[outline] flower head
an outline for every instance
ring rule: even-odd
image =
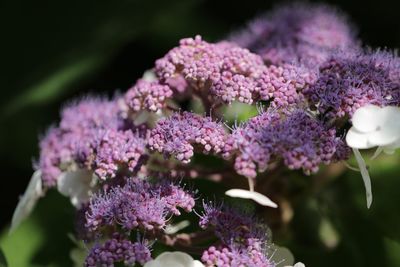
[[[150,149],[162,153],[166,156],[174,155],[177,160],[188,163],[194,154],[195,146],[202,147],[201,152],[206,154],[213,153],[217,154],[222,152],[227,136],[227,134],[222,124],[215,122],[209,117],[203,117],[193,113],[184,112],[180,113],[174,113],[171,117],[159,120],[156,126],[151,132],[148,142]]]
[[[319,112],[330,118],[338,118],[346,116],[352,116],[358,108],[368,105],[387,106],[389,105],[400,106],[400,81],[399,77],[400,59],[390,52],[384,51],[371,52],[349,51],[333,53],[327,62],[320,66],[320,74],[316,83],[304,91],[305,94],[310,101],[315,104]]]
[[[283,114],[276,110],[265,112],[251,119],[246,123],[234,130],[227,142],[226,150],[235,156],[235,168],[239,174],[253,178],[257,175],[257,165],[259,170],[265,170],[272,159],[281,158],[290,169],[302,169],[307,174],[317,172],[319,164],[323,163],[327,164],[338,159],[337,148],[342,146],[343,141],[338,137],[336,137],[336,129],[328,127],[321,121],[313,117],[303,110],[296,110]],[[341,153],[341,156],[348,156],[348,153]]]
[[[162,58],[157,60],[155,70],[161,82],[167,83],[171,79],[183,78],[187,83],[187,87],[192,90],[201,97],[205,98],[214,103],[230,103],[235,100],[245,103],[250,104],[258,100],[269,100],[278,106],[296,102],[299,97],[298,92],[307,84],[308,78],[301,74],[301,71],[292,66],[287,65],[266,67],[260,56],[252,53],[248,50],[240,47],[232,43],[222,42],[213,44],[204,41],[199,35],[195,39],[189,38],[180,40],[180,46],[175,48],[170,51]]]
[[[108,240],[102,244],[95,244],[91,249],[85,261],[85,267],[109,266],[112,267],[117,263],[123,263],[128,266],[132,266],[136,263],[143,264],[151,260],[151,253],[148,244],[145,242],[132,242],[128,239],[125,239],[121,234],[115,233],[112,238]]]
[[[148,81],[144,79],[139,79],[135,85],[127,91],[124,98],[127,105],[131,109],[135,112],[146,110],[150,111],[155,112],[164,107],[166,100],[172,96],[172,91],[168,85],[162,85],[155,81]]]
[[[99,193],[92,198],[86,213],[86,227],[91,231],[99,231],[103,227],[117,224],[121,225],[124,229],[131,230],[135,228],[140,228],[150,230],[163,228],[166,224],[167,219],[171,214],[180,215],[178,208],[181,208],[187,211],[191,211],[194,206],[195,202],[192,195],[182,189],[178,186],[171,183],[161,182],[153,184],[138,178],[129,178],[124,186],[119,186],[111,188],[108,192]]]
[[[278,7],[271,12],[261,16],[252,21],[242,30],[233,34],[230,38],[231,41],[260,55],[267,63],[278,64],[295,62],[304,62],[310,65],[322,63],[332,50],[343,49],[356,46],[355,34],[353,28],[349,26],[348,19],[342,14],[330,6],[324,5],[301,3],[296,3]]]

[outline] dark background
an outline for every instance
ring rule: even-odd
[[[0,75],[1,96],[0,101],[0,152],[1,175],[0,190],[0,229],[5,227],[9,222],[18,198],[25,188],[32,173],[32,162],[38,157],[38,137],[43,134],[49,125],[56,122],[59,117],[59,110],[66,101],[90,93],[112,95],[115,90],[125,91],[146,70],[152,67],[155,60],[163,55],[183,37],[191,37],[200,33],[206,40],[213,41],[223,38],[226,34],[242,26],[245,22],[282,1],[258,1],[254,0],[236,1],[199,0],[195,1],[135,1],[131,0],[105,1],[88,0],[84,1],[27,1],[15,0],[0,2],[0,64],[1,68]],[[359,30],[359,36],[363,43],[375,47],[400,48],[400,36],[399,1],[394,0],[364,1],[337,0],[327,2],[336,5],[349,15]]]

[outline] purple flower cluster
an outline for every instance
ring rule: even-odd
[[[164,107],[166,100],[172,96],[173,92],[168,85],[162,85],[155,81],[148,81],[143,79],[139,79],[135,85],[127,91],[124,98],[127,105],[131,109],[135,112],[146,110],[150,111],[155,112]]]
[[[167,83],[168,79],[180,77],[186,80],[188,87],[203,99],[206,98],[212,102],[217,102],[230,103],[235,100],[249,104],[259,100],[269,100],[285,103],[293,103],[297,97],[297,91],[300,91],[306,85],[309,80],[304,78],[296,67],[287,65],[278,67],[274,66],[270,68],[264,65],[262,58],[246,49],[237,46],[232,43],[222,42],[214,44],[205,42],[199,35],[195,39],[189,38],[180,40],[180,46],[175,48],[168,52],[166,56],[156,61],[156,73],[162,82]],[[209,99],[211,95],[215,99]]]
[[[195,146],[200,146],[203,153],[207,154],[212,152],[215,153],[221,153],[225,145],[225,141],[227,138],[227,134],[222,124],[215,122],[209,117],[204,117],[200,115],[188,112],[177,112],[168,118],[160,119],[154,129],[152,129],[148,142],[150,149],[160,152],[167,156],[173,155],[178,160],[184,163],[188,163],[194,154]]]
[[[240,248],[234,248],[223,246],[212,246],[205,251],[204,251],[201,259],[204,263],[206,267],[265,267],[275,267],[275,263],[269,260],[265,254],[259,250],[250,247],[246,249]]]
[[[108,177],[114,178],[121,166],[127,167],[130,172],[135,173],[142,164],[141,163],[144,159],[146,142],[138,133],[135,133],[131,130],[120,131],[108,130],[100,134],[101,136],[97,142],[94,164],[95,173],[101,178],[104,179]]]
[[[142,265],[147,261],[151,260],[151,253],[148,245],[144,242],[137,242],[133,243],[128,239],[126,239],[121,235],[117,233],[114,233],[111,239],[107,240],[104,244],[95,244],[91,249],[85,261],[84,267],[95,267],[99,266],[110,267],[114,267],[114,263],[123,263],[127,266],[134,266],[136,262]]]
[[[343,157],[347,157],[349,154],[343,151],[343,142],[340,137],[336,137],[336,128],[330,128],[324,125],[325,124],[303,110],[295,110],[285,114],[275,110],[264,112],[236,128],[230,136],[225,149],[235,156],[235,168],[239,174],[253,178],[257,175],[257,170],[263,171],[267,168],[269,163],[273,160],[283,159],[284,164],[291,169],[302,169],[307,174],[316,172],[321,163],[329,164],[332,160],[338,160],[339,156]],[[340,155],[336,154],[337,148],[340,148]],[[346,158],[339,158],[342,160]]]
[[[80,101],[65,108],[61,114],[61,121],[58,127],[51,128],[46,135],[41,141],[40,145],[41,153],[39,163],[39,168],[41,169],[43,182],[46,187],[50,187],[54,186],[60,173],[76,166],[94,171],[100,178],[114,177],[119,167],[126,166],[131,172],[143,162],[140,159],[144,152],[145,146],[145,142],[143,130],[138,129],[122,119],[120,115],[120,109],[116,100],[111,101],[99,99],[92,99],[88,98]]]
[[[336,118],[351,115],[360,107],[370,104],[381,106],[393,105],[400,106],[400,59],[388,51],[368,52],[346,51],[335,53],[325,63],[320,66],[320,73],[317,82],[308,89],[304,91],[310,102],[316,104],[320,113],[330,118]]]
[[[111,188],[108,192],[99,193],[92,198],[86,213],[86,226],[89,231],[98,231],[107,226],[121,225],[125,230],[131,230],[136,228],[150,230],[163,228],[166,224],[168,217],[173,214],[177,215],[181,214],[177,208],[181,208],[188,212],[190,212],[194,206],[195,202],[192,194],[173,184],[162,181],[154,184],[142,179],[136,178],[129,178],[124,186],[119,186]]]
[[[354,31],[349,25],[348,19],[331,6],[300,3],[294,3],[294,4],[282,6],[275,9],[271,12],[260,17],[250,22],[246,28],[234,34],[230,37],[231,41],[260,55],[269,64],[278,64],[296,62],[304,62],[311,65],[323,62],[331,50],[344,49],[357,46]]]
[[[95,243],[86,259],[85,266],[114,266],[117,262],[130,266],[147,262],[152,257],[147,242],[132,242],[128,235],[142,236],[146,240],[157,240],[168,245],[191,245],[195,238],[204,237],[196,234],[172,234],[164,231],[172,216],[180,215],[182,210],[192,212],[195,205],[194,194],[181,186],[166,179],[161,170],[173,170],[175,177],[180,173],[224,181],[227,175],[237,176],[235,172],[248,178],[264,178],[259,174],[272,165],[303,171],[306,175],[317,172],[320,165],[348,159],[350,150],[340,137],[348,128],[347,119],[360,107],[370,104],[381,106],[400,106],[400,59],[388,51],[368,52],[362,51],[346,18],[326,5],[291,4],[252,22],[247,28],[232,37],[230,42],[208,43],[200,37],[182,39],[178,45],[155,62],[153,80],[141,79],[121,97],[112,100],[88,98],[67,106],[62,112],[60,124],[51,128],[40,143],[41,156],[38,164],[45,188],[54,187],[63,172],[80,169],[99,178],[95,183],[81,187],[85,194],[77,222],[80,236],[86,241]],[[270,240],[266,226],[250,216],[224,205],[204,204],[204,212],[200,217],[200,226],[211,239],[218,238],[218,242],[203,252],[202,260],[206,266],[247,267],[276,267],[266,254]],[[224,126],[224,105],[235,101],[247,104],[261,103],[260,114],[232,128]],[[227,160],[225,170],[201,170],[201,164],[194,166],[189,164],[195,153],[212,154]],[[207,115],[188,112],[182,100],[191,105],[200,99]],[[60,192],[69,192],[80,186],[79,182],[65,183],[61,190],[62,178],[58,186]],[[253,190],[254,181],[250,180],[250,186]],[[164,155],[163,160],[157,153]]]
[[[55,185],[59,174],[77,161],[81,163],[92,153],[95,141],[98,131],[108,129],[117,129],[122,122],[118,117],[118,106],[115,101],[110,101],[99,99],[91,99],[89,98],[73,104],[65,108],[61,114],[61,121],[58,127],[51,128],[45,137],[40,141],[40,153],[39,168],[41,169],[43,182],[46,187],[50,187]]]
[[[249,215],[231,208],[220,206],[216,206],[212,204],[204,204],[204,213],[200,218],[200,226],[204,229],[209,228],[213,229],[215,234],[221,243],[218,247],[211,246],[210,248],[203,252],[202,259],[206,266],[212,267],[213,266],[223,267],[227,266],[272,267],[276,265],[269,260],[266,254],[266,245],[269,240],[266,227]]]

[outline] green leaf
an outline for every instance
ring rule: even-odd
[[[3,251],[0,247],[0,267],[8,267],[7,261]]]

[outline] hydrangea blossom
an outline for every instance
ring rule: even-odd
[[[387,106],[389,105],[400,106],[400,86],[398,72],[400,65],[400,60],[391,53],[385,51],[369,52],[361,52],[347,51],[333,54],[327,62],[321,65],[319,78],[316,83],[305,90],[305,94],[312,103],[315,103],[320,113],[332,118],[339,118],[346,115],[352,116],[357,109],[363,106],[368,105]]]
[[[281,114],[280,112],[271,110],[263,113],[251,119],[243,125],[235,129],[227,142],[226,150],[235,155],[235,168],[238,173],[247,177],[254,178],[257,173],[257,169],[264,170],[268,167],[268,163],[274,159],[283,159],[285,165],[292,169],[302,169],[307,174],[313,173],[318,170],[318,166],[322,163],[328,164],[332,161],[337,159],[336,150],[338,146],[342,146],[343,141],[338,137],[336,137],[336,129],[327,127],[324,123],[302,110],[296,110],[286,114]],[[343,156],[349,156],[346,152]]]
[[[215,122],[209,117],[203,117],[193,113],[184,112],[180,113],[174,113],[171,117],[159,120],[156,126],[151,132],[148,142],[150,149],[160,152],[167,156],[173,155],[178,160],[184,163],[188,163],[193,155],[194,155],[195,145],[202,147],[202,152],[206,154],[211,153],[222,153],[227,135],[222,124]]]
[[[251,104],[256,100],[270,100],[278,102],[276,105],[283,103],[293,103],[298,98],[297,93],[309,82],[310,78],[303,76],[301,70],[297,70],[294,66],[276,66],[268,67],[264,65],[261,57],[231,43],[223,42],[214,44],[203,41],[199,35],[195,39],[189,38],[180,40],[180,46],[175,48],[168,52],[166,56],[157,60],[155,70],[160,80],[166,83],[168,79],[180,77],[184,78],[190,88],[206,102],[220,101],[226,103],[230,103],[235,100],[245,103]],[[210,100],[210,95],[214,98]]]
[[[395,149],[400,147],[400,107],[387,106],[383,108],[371,105],[367,105],[356,110],[352,118],[352,126],[346,136],[346,141],[349,146],[352,147],[363,179],[366,190],[367,206],[369,208],[372,202],[372,193],[370,177],[367,168],[366,164],[361,154],[358,149],[365,149],[379,146],[374,156],[375,157],[382,151],[389,153],[393,153]]]
[[[203,253],[202,260],[207,267],[218,266],[222,267],[224,266],[275,267],[274,262],[270,261],[266,254],[266,245],[269,238],[267,234],[267,230],[264,225],[256,221],[253,217],[230,208],[212,205],[208,204],[204,204],[204,213],[200,218],[200,226],[203,228],[212,228],[221,243],[218,247],[212,246]]]
[[[136,112],[138,111],[145,110],[155,112],[161,109],[165,106],[165,101],[172,96],[172,91],[168,85],[162,85],[155,81],[148,81],[144,79],[139,79],[135,85],[127,91],[124,97],[125,101],[129,108]]]
[[[199,37],[181,39],[180,44],[154,63],[155,67],[119,98],[111,99],[89,98],[73,103],[62,110],[60,123],[51,128],[40,144],[40,157],[36,171],[13,217],[13,229],[30,212],[37,201],[49,188],[57,186],[58,192],[70,198],[77,211],[77,230],[79,238],[87,242],[89,250],[84,266],[113,266],[121,263],[126,265],[200,267],[275,267],[294,264],[293,256],[285,256],[287,261],[273,259],[271,253],[271,237],[265,224],[251,215],[224,204],[216,205],[216,201],[204,204],[204,212],[199,217],[200,230],[188,233],[183,230],[194,222],[191,216],[175,221],[182,211],[191,212],[195,210],[195,194],[169,179],[161,171],[171,171],[173,178],[183,174],[193,178],[205,178],[215,182],[224,182],[228,188],[225,194],[229,196],[251,199],[264,206],[277,207],[276,203],[262,194],[267,184],[258,184],[256,193],[254,185],[264,177],[258,174],[268,169],[276,177],[284,166],[292,170],[301,170],[307,175],[317,172],[320,165],[347,159],[352,147],[361,171],[367,191],[368,208],[372,200],[371,185],[366,165],[358,149],[378,147],[377,151],[391,152],[400,146],[400,59],[388,51],[361,51],[346,18],[325,5],[295,4],[277,9],[271,14],[257,20],[230,41],[210,43]],[[224,105],[235,101],[259,107],[260,114],[230,128],[225,120]],[[149,245],[153,242],[160,242],[174,249],[198,250],[203,263],[182,252],[163,253],[152,261]],[[195,153],[220,156],[225,168],[203,166],[201,161],[189,164]],[[279,203],[286,203],[292,199],[278,193],[289,191],[286,183],[271,179],[268,185]],[[249,190],[235,189],[233,180],[240,175],[245,176],[249,182]],[[198,99],[202,102],[205,115],[186,111],[193,106],[196,111]],[[163,161],[154,151],[164,155]],[[305,267],[301,262],[293,267]],[[347,145],[342,139],[346,132]],[[237,116],[248,118],[244,112]]]
[[[144,159],[146,142],[144,138],[142,138],[138,132],[135,133],[131,130],[120,131],[114,130],[106,130],[106,131],[99,133],[99,137],[97,140],[96,152],[94,155],[94,168],[95,172],[100,178],[105,179],[108,177],[115,177],[118,170],[122,167],[126,167],[130,172],[134,172],[141,166]]]
[[[326,5],[319,5],[303,3],[296,3],[279,7],[270,12],[255,19],[249,23],[247,27],[240,31],[232,34],[230,38],[231,41],[256,53],[261,55],[267,63],[278,64],[296,62],[303,62],[310,65],[322,63],[332,50],[349,48],[357,46],[353,27],[349,25],[348,19],[334,8]]]
[[[76,165],[85,169],[92,170],[102,179],[114,177],[116,172],[122,167],[126,167],[129,171],[133,171],[140,166],[143,162],[145,151],[145,130],[134,126],[120,116],[120,111],[117,100],[110,101],[98,99],[85,99],[75,104],[70,106],[63,110],[62,117],[59,127],[51,128],[46,136],[42,140],[40,146],[41,150],[41,154],[38,166],[42,172],[42,177],[45,187],[51,187],[56,185],[58,177],[64,172],[76,169]]]
[[[152,184],[147,181],[136,178],[129,178],[125,186],[119,186],[111,188],[108,192],[99,193],[93,197],[86,213],[86,227],[91,231],[97,231],[106,226],[111,226],[115,224],[119,224],[125,229],[131,230],[135,228],[140,228],[150,230],[163,228],[169,215],[173,214],[178,215],[180,214],[178,207],[190,212],[194,206],[195,202],[192,195],[174,184],[163,182]]]
[[[41,153],[38,167],[41,169],[43,182],[45,187],[51,187],[56,185],[57,179],[60,174],[76,161],[85,161],[92,152],[92,151],[98,131],[108,129],[118,129],[122,123],[118,115],[119,109],[116,101],[109,101],[101,99],[95,99],[89,98],[70,105],[62,111],[59,127],[51,128],[47,134],[40,142],[40,149]]]
[[[123,263],[127,266],[134,266],[136,262],[142,265],[150,260],[151,260],[151,253],[148,245],[144,242],[136,242],[134,243],[117,233],[114,233],[111,239],[107,240],[104,244],[95,244],[91,249],[85,261],[85,267],[93,267],[102,266],[113,267],[115,263]]]

